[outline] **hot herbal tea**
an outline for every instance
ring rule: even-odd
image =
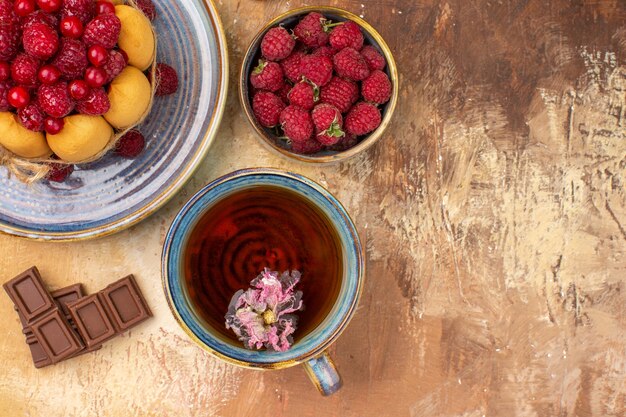
[[[251,280],[266,268],[275,271],[298,270],[302,275],[299,288],[303,293],[304,311],[300,312],[296,340],[310,332],[322,322],[334,304],[340,289],[342,276],[342,254],[339,237],[327,216],[305,198],[285,188],[273,186],[258,186],[235,192],[221,199],[203,215],[191,235],[184,256],[184,268],[188,294],[199,315],[210,325],[235,344],[240,345],[233,333],[225,328],[224,320],[231,298],[236,291],[247,288]]]

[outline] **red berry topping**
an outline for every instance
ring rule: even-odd
[[[37,76],[40,64],[40,61],[36,58],[24,53],[20,53],[14,60],[11,65],[11,76],[14,81],[27,87],[34,87],[38,84],[38,80]]]
[[[69,114],[74,108],[74,103],[69,94],[67,84],[63,82],[58,83],[50,86],[46,85],[41,85],[38,90],[37,95],[39,105],[45,113],[54,118],[61,118]]]
[[[59,38],[57,32],[48,25],[41,23],[33,23],[24,29],[23,38],[22,38],[24,50],[30,55],[39,59],[46,60],[55,54],[59,46]]]
[[[38,74],[38,78],[41,83],[51,85],[56,83],[60,79],[61,75],[61,71],[56,67],[52,65],[45,65],[39,68]]]
[[[96,10],[97,14],[105,14],[109,13],[114,14],[115,12],[115,6],[109,1],[104,0],[102,1],[97,1],[96,4]]]
[[[315,139],[311,138],[301,142],[295,142],[295,141],[291,143],[291,148],[292,152],[300,154],[315,154],[323,149],[323,145]]]
[[[87,97],[90,91],[90,88],[87,83],[83,80],[74,80],[69,83],[68,87],[69,93],[72,98],[76,100],[81,100]]]
[[[76,110],[80,113],[94,116],[101,115],[105,113],[109,110],[110,106],[110,102],[104,88],[96,88],[90,90],[84,100],[78,102],[76,106]]]
[[[15,13],[13,9],[13,3],[8,0],[0,0],[0,60],[4,60],[8,61],[16,55],[19,49],[20,36],[21,36],[19,17]]]
[[[282,87],[276,92],[276,95],[278,95],[284,103],[289,103],[288,96],[289,92],[291,91],[292,87],[289,83],[284,83]]]
[[[57,134],[58,133],[62,130],[64,125],[64,120],[61,118],[57,118],[49,117],[44,120],[44,129],[48,134],[53,135]]]
[[[337,50],[341,50],[348,47],[352,48],[358,51],[363,47],[364,38],[359,25],[351,21],[347,21],[335,27],[331,32],[329,38],[330,45]]]
[[[285,136],[293,142],[304,142],[312,137],[314,129],[313,123],[309,112],[301,107],[291,105],[288,106],[281,112],[279,120]]]
[[[274,92],[280,89],[283,84],[283,73],[281,67],[278,63],[260,60],[258,66],[254,68],[250,76],[250,81],[253,87],[255,88]]]
[[[84,28],[82,23],[78,16],[67,16],[61,19],[60,26],[60,30],[63,36],[76,39],[80,38],[83,34]]]
[[[321,88],[320,96],[321,102],[331,104],[340,110],[341,113],[346,113],[359,98],[359,89],[357,84],[349,80],[339,77],[333,77],[327,85]]]
[[[46,12],[50,13],[55,12],[61,8],[62,4],[62,0],[37,0],[37,4],[39,5],[39,8]]]
[[[345,134],[343,130],[343,119],[341,114],[337,108],[329,104],[322,103],[316,106],[312,113],[312,118],[315,128],[316,136],[315,138],[322,144],[328,146],[336,144]]]
[[[361,89],[361,93],[364,100],[376,104],[383,104],[390,100],[392,90],[392,86],[387,74],[379,70],[374,70],[371,75],[362,82]]]
[[[58,17],[54,14],[48,14],[42,10],[38,10],[25,17],[22,21],[22,28],[23,30],[35,23],[39,23],[47,25],[52,28],[58,27]]]
[[[95,67],[88,67],[85,72],[85,80],[89,86],[95,88],[100,87],[106,84],[107,78],[107,74],[104,69]]]
[[[168,65],[163,63],[158,63],[156,68],[156,72],[157,86],[155,93],[156,96],[163,96],[175,93],[178,88],[179,82],[177,73],[175,69]]]
[[[329,150],[341,152],[351,148],[358,143],[358,137],[350,133],[346,133],[343,137],[340,138],[338,142],[334,145],[328,147]]]
[[[279,97],[273,93],[263,91],[259,91],[254,96],[252,104],[253,112],[259,124],[265,127],[271,128],[279,124],[279,118],[281,113],[286,106],[284,102]]]
[[[126,67],[127,63],[122,52],[117,50],[110,50],[108,53],[108,57],[106,63],[102,67],[105,71],[107,75],[107,83],[109,83]]]
[[[59,52],[52,62],[53,65],[60,69],[64,76],[68,79],[74,79],[82,77],[85,70],[88,64],[86,53],[86,49],[82,42],[78,40],[66,38],[62,38]]]
[[[24,127],[30,130],[34,131],[39,132],[44,130],[44,120],[46,116],[45,114],[37,104],[32,103],[18,110],[17,114],[20,122]]]
[[[345,128],[347,132],[359,136],[367,134],[375,130],[381,124],[381,114],[378,108],[374,104],[363,102],[359,102],[350,110],[345,120]]]
[[[96,3],[92,0],[63,0],[63,7],[61,13],[62,17],[71,16],[78,16],[84,26],[91,21],[95,17],[96,13]]]
[[[296,43],[294,39],[284,27],[276,27],[269,30],[264,36],[261,43],[261,50],[262,54],[267,60],[274,61],[279,61],[288,57],[294,49]]]
[[[302,81],[294,85],[294,86],[289,93],[288,96],[289,103],[303,108],[307,110],[312,110],[319,98],[319,89],[310,83],[306,81]]]
[[[21,86],[17,86],[9,89],[7,98],[10,105],[14,107],[19,109],[26,106],[30,101],[30,95],[27,89]]]
[[[383,70],[385,68],[386,64],[385,58],[383,56],[376,48],[370,45],[365,45],[360,52],[367,64],[371,71],[379,70]]]
[[[124,50],[120,48],[119,50],[118,48],[118,52],[121,53],[125,61],[125,64],[128,64],[129,59],[127,54]]]
[[[11,67],[9,63],[2,61],[0,63],[0,81],[4,81],[11,77]]]
[[[121,28],[121,23],[118,17],[114,14],[101,14],[96,17],[85,26],[83,37],[83,41],[86,46],[100,45],[108,49],[114,48],[118,40]]]
[[[153,21],[156,17],[156,11],[155,6],[151,0],[136,0],[136,4],[139,10],[140,10],[147,16],[149,20]]]
[[[322,46],[322,47],[315,49],[312,54],[318,56],[327,56],[327,57],[332,59],[334,55],[338,52],[331,47],[329,46]]]
[[[117,144],[114,152],[123,157],[129,158],[133,158],[139,155],[143,150],[145,146],[145,138],[139,131],[135,130],[130,130],[120,138]]]
[[[331,59],[325,56],[308,55],[301,58],[300,69],[301,72],[304,77],[312,82],[319,87],[326,85],[331,79],[333,75],[333,63]]]
[[[54,182],[63,182],[74,170],[74,165],[51,163],[50,168],[46,177],[49,181]],[[61,127],[58,131],[62,130],[62,125]],[[53,118],[49,120],[54,120]]]
[[[355,49],[348,47],[338,52],[333,58],[334,67],[336,72],[339,76],[348,78],[354,81],[362,81],[370,75],[370,70],[363,56]]]
[[[0,111],[7,111],[12,107],[8,101],[8,93],[13,85],[13,81],[9,79],[4,81],[0,81]]]
[[[307,15],[295,26],[294,33],[298,40],[302,42],[306,46],[310,48],[316,48],[327,44],[329,36],[326,31],[326,25],[328,21],[324,16],[316,12],[312,12]]]
[[[286,78],[293,83],[299,82],[302,76],[300,68],[301,58],[306,55],[303,51],[295,51],[289,56],[280,62],[281,67]]]
[[[88,59],[94,66],[99,67],[103,66],[107,62],[109,54],[107,49],[100,45],[94,45],[89,48],[87,54]]]
[[[17,15],[21,17],[22,17],[26,16],[35,11],[35,1],[33,0],[16,0],[14,4],[14,10]]]

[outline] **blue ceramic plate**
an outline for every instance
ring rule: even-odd
[[[81,166],[63,183],[49,183],[45,181],[29,186],[9,177],[7,170],[0,166],[0,231],[29,238],[49,240],[70,240],[91,238],[113,233],[137,223],[154,212],[178,191],[192,174],[206,153],[214,137],[224,109],[227,89],[228,71],[226,41],[216,9],[210,0],[182,0],[174,1],[156,0],[157,17],[154,22],[158,38],[157,61],[168,63],[178,71],[180,82],[179,89],[174,95],[156,98],[151,113],[140,128],[147,141],[146,150],[138,157],[130,161],[111,154],[94,163]]]

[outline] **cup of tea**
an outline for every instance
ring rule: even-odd
[[[245,169],[228,174],[207,185],[188,201],[176,216],[167,234],[162,255],[162,272],[164,291],[173,315],[186,333],[201,347],[220,359],[238,366],[260,369],[279,369],[301,364],[322,394],[329,395],[341,388],[342,381],[327,351],[351,320],[359,299],[364,279],[364,254],[355,226],[343,206],[323,187],[298,174],[271,169]],[[239,290],[249,287],[250,281],[266,269],[280,272],[297,270],[302,274],[299,284],[305,309],[298,313],[298,327],[293,336],[293,345],[285,351],[248,349],[224,323],[232,296]]]

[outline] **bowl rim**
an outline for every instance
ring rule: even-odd
[[[311,164],[327,164],[341,162],[353,157],[369,148],[380,139],[390,124],[398,101],[399,91],[399,80],[396,62],[388,45],[376,29],[362,18],[344,9],[331,6],[306,6],[288,10],[267,22],[256,34],[252,39],[244,55],[239,73],[239,100],[249,122],[266,148],[272,150],[289,159]],[[264,34],[268,30],[285,19],[297,15],[314,11],[322,13],[329,12],[357,23],[372,36],[385,56],[392,84],[392,96],[387,104],[387,109],[379,127],[358,144],[350,149],[329,155],[316,156],[297,154],[276,145],[273,140],[266,137],[267,133],[256,121],[251,107],[250,100],[246,97],[247,87],[247,75],[245,71],[246,64],[257,51],[252,48]]]
[[[209,183],[191,197],[179,211],[171,223],[166,236],[161,255],[161,272],[162,286],[169,309],[179,326],[198,346],[212,355],[226,362],[243,368],[267,370],[272,369],[281,369],[295,366],[319,355],[331,346],[345,330],[353,318],[362,297],[363,289],[366,276],[366,253],[357,229],[356,224],[341,202],[327,189],[317,182],[305,176],[292,171],[273,168],[257,167],[240,169],[226,174]],[[256,176],[275,176],[298,182],[313,189],[328,200],[344,218],[352,236],[355,258],[358,269],[354,292],[350,294],[351,302],[343,316],[327,338],[307,351],[294,358],[275,362],[251,362],[228,355],[209,346],[192,330],[176,307],[170,284],[170,259],[173,243],[184,216],[202,199],[204,195],[216,188],[234,180],[244,177],[254,177]]]
[[[124,230],[144,220],[156,212],[175,196],[193,175],[201,164],[215,138],[222,120],[226,105],[229,82],[229,65],[227,37],[214,0],[196,0],[199,6],[204,6],[216,37],[218,64],[218,80],[216,102],[213,113],[200,145],[183,171],[162,191],[147,204],[121,218],[103,225],[77,231],[67,231],[51,232],[34,230],[15,226],[0,222],[0,233],[36,241],[69,242],[84,240],[107,236]]]

